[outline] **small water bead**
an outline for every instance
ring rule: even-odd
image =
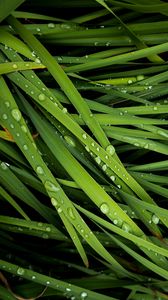
[[[42,30],[40,28],[36,28],[36,31],[39,32]]]
[[[107,170],[107,165],[105,163],[102,167],[102,170],[105,171]]]
[[[35,62],[40,64],[41,62],[39,58],[37,58],[36,57]]]
[[[58,204],[58,201],[54,198],[52,196],[51,201],[52,204],[55,208]]]
[[[154,105],[153,110],[157,111],[155,110],[158,110],[157,106],[155,106]]]
[[[45,100],[45,96],[42,92],[41,94],[39,94],[38,98],[40,101],[44,101]]]
[[[21,112],[17,109],[13,109],[11,112],[12,115],[14,119],[18,122],[21,120]]]
[[[6,107],[10,107],[10,103],[7,101],[5,101],[5,103]]]
[[[97,46],[98,44],[98,42],[94,42],[94,45]]]
[[[64,136],[64,138],[69,145],[73,147],[77,146],[76,145],[75,141],[74,140],[71,136]]]
[[[25,143],[23,146],[23,149],[27,151],[28,149],[28,147]]]
[[[44,185],[45,185],[45,188],[49,191],[57,192],[61,189],[58,187],[50,181],[47,180]]]
[[[50,227],[46,227],[46,231],[49,232],[51,231],[51,228]]]
[[[112,145],[108,145],[106,148],[106,152],[110,155],[113,155],[115,153],[115,149]]]
[[[70,288],[66,288],[66,291],[69,292],[72,290]]]
[[[16,135],[18,137],[21,135],[17,132]],[[27,149],[26,148],[26,150],[27,150]]]
[[[37,277],[33,275],[32,278],[32,280],[35,280],[36,278]]]
[[[124,222],[122,226],[122,229],[126,232],[131,232],[132,231],[130,225],[128,225],[128,224]]]
[[[17,69],[18,68],[17,64],[14,64],[11,66],[15,69]]]
[[[34,91],[29,92],[33,95],[34,93]]]
[[[55,24],[53,23],[48,23],[48,28],[53,29],[51,28],[55,28]]]
[[[89,295],[85,292],[82,292],[80,296],[81,296],[82,299],[84,299]]]
[[[2,162],[1,164],[1,168],[4,170],[8,169],[8,165],[6,163]]]
[[[75,217],[74,213],[73,208],[69,208],[67,209],[68,213],[68,216],[69,214],[70,218],[74,220],[75,218]]]
[[[47,233],[43,233],[45,234],[42,234],[42,238],[47,239],[49,238],[47,237],[49,237]]]
[[[64,107],[62,110],[63,113],[67,113],[67,108]]]
[[[138,75],[137,77],[137,81],[140,81],[144,79],[144,75]]]
[[[110,179],[114,182],[116,178],[115,177],[113,174],[111,177],[110,175]]]
[[[82,134],[83,139],[86,139],[87,138],[87,134],[85,133]]]
[[[19,267],[17,270],[17,274],[20,275],[24,275],[25,271],[23,268]]]
[[[62,208],[60,206],[57,210],[58,214],[62,213]]]
[[[168,138],[168,133],[164,132],[166,131],[158,130],[157,133],[158,134],[167,138]]]
[[[118,188],[121,189],[121,185],[117,185]]]
[[[7,114],[3,114],[2,117],[3,120],[9,119],[8,118]]]
[[[99,156],[98,156],[94,158],[96,159],[94,160],[98,163],[96,164],[100,164],[101,162],[101,160]]]
[[[98,146],[96,149],[99,153],[100,149]]]
[[[128,80],[128,84],[131,84],[133,81],[132,80]]]
[[[39,175],[43,175],[44,173],[44,171],[42,167],[41,166],[37,166],[36,171]]]
[[[105,44],[107,47],[111,45],[111,42],[108,42]]]
[[[24,133],[27,133],[27,127],[24,125],[22,125],[21,128]]]
[[[105,214],[108,214],[110,209],[109,208],[108,204],[106,203],[102,203],[100,207],[101,212]]]
[[[85,146],[86,151],[89,152],[90,152],[90,150],[88,146]]]
[[[157,225],[159,222],[160,221],[158,217],[154,214],[152,217],[152,222]]]

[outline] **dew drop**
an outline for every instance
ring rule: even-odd
[[[74,220],[75,218],[74,211],[73,213],[73,208],[69,208],[67,209],[68,213],[68,216],[69,214],[70,218]]]
[[[42,92],[41,94],[39,94],[38,98],[40,101],[44,101],[45,100],[45,96]]]
[[[60,206],[57,210],[58,214],[62,213],[62,208]]]
[[[102,170],[105,171],[107,170],[107,165],[105,163],[102,167]]]
[[[6,120],[8,118],[7,114],[3,114],[2,117],[2,119]]]
[[[154,214],[152,217],[152,221],[154,224],[158,224],[159,222],[159,218]]]
[[[102,203],[100,207],[100,209],[102,213],[107,214],[109,213],[109,207],[106,203]]]
[[[48,234],[44,233],[42,236],[42,238],[47,239],[48,239]]]
[[[17,69],[18,68],[17,64],[14,64],[11,66],[15,69]]]
[[[74,140],[71,136],[64,136],[64,138],[69,145],[73,147],[77,146],[76,145],[75,141]]]
[[[153,108],[154,111],[157,111],[158,109],[157,105],[156,107],[155,105]]]
[[[45,188],[49,191],[51,191],[56,192],[60,190],[60,188],[56,186],[56,185],[51,182],[47,180],[45,183]]]
[[[1,168],[4,170],[6,170],[8,167],[6,163],[2,162],[1,164]]]
[[[40,64],[41,62],[39,58],[37,58],[36,57],[35,62]]]
[[[64,107],[62,110],[63,113],[67,113],[67,108]]]
[[[22,268],[20,266],[17,270],[17,274],[19,275],[23,275],[25,272],[26,271]]]
[[[85,292],[82,292],[80,296],[81,296],[82,299],[84,299],[89,295]]]
[[[101,162],[101,160],[99,156],[98,156],[94,158],[96,159],[94,160],[98,163],[96,164],[100,164]]]
[[[27,129],[25,125],[22,125],[21,128],[24,133],[27,133]]]
[[[126,232],[131,232],[131,228],[128,224],[124,222],[122,226],[122,229]]]
[[[41,166],[37,166],[36,171],[39,175],[43,175],[44,173],[44,171],[42,167]]]
[[[36,28],[36,31],[39,32],[41,31],[40,28]]]
[[[10,107],[10,103],[7,101],[5,101],[5,103],[6,107]]]
[[[83,133],[82,135],[83,139],[86,139],[87,137],[86,133]]]
[[[52,197],[51,200],[52,205],[55,207],[59,204],[58,203],[56,199]]]
[[[50,227],[46,227],[46,231],[49,232],[51,231],[51,228]]]
[[[132,80],[128,80],[128,84],[131,84],[132,82]]]
[[[48,28],[53,29],[51,28],[55,28],[55,24],[53,23],[48,23]]]
[[[33,275],[32,278],[32,280],[35,280],[36,278],[37,277]]]
[[[21,112],[17,109],[13,109],[11,112],[12,115],[15,120],[19,122],[21,119]]]
[[[138,75],[137,78],[138,81],[140,81],[144,79],[144,75]]]
[[[23,149],[27,151],[28,149],[28,147],[25,143],[23,146]]]
[[[115,176],[113,175],[109,177],[111,178],[110,179],[113,181],[115,181]]]
[[[106,150],[109,155],[113,155],[115,153],[115,149],[112,145],[108,145],[106,148]]]

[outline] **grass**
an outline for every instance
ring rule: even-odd
[[[167,28],[168,3],[161,1],[112,1],[93,0],[71,1],[5,1],[0,6],[0,182],[0,198],[1,202],[0,223],[0,296],[1,300],[28,299],[64,299],[113,300],[128,299],[137,300],[168,299],[168,242],[167,238],[168,218],[167,203],[168,193],[167,186],[168,122],[167,115],[168,111],[167,88],[168,77],[167,54],[168,49]]]

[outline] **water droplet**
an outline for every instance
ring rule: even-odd
[[[64,138],[69,145],[73,147],[77,146],[76,145],[75,141],[74,140],[71,136],[64,136]]]
[[[128,80],[128,84],[131,84],[132,82],[132,80]]]
[[[73,208],[69,208],[67,209],[68,213],[68,216],[69,214],[70,218],[74,220],[75,218],[74,211],[73,213]]]
[[[106,150],[109,155],[113,155],[115,153],[115,149],[112,145],[108,145],[106,148]]]
[[[83,139],[86,139],[87,137],[86,133],[83,133],[82,135]]]
[[[126,223],[124,222],[122,226],[122,229],[127,232],[131,232],[132,231],[130,226]]]
[[[107,47],[111,45],[111,42],[108,42],[105,44]]]
[[[115,181],[115,176],[113,175],[109,177],[111,178],[110,179],[113,181]]]
[[[69,292],[72,290],[70,288],[66,288],[66,291]]]
[[[2,116],[2,119],[6,120],[8,118],[7,114],[4,113]]]
[[[98,42],[94,42],[94,45],[97,46],[98,44]]]
[[[43,235],[42,233],[42,238],[47,239],[48,239],[48,234],[44,233]]]
[[[51,228],[50,227],[46,227],[46,231],[49,232],[51,231]]]
[[[89,152],[90,152],[90,150],[88,146],[85,146],[86,151]]]
[[[118,224],[118,220],[116,219],[114,219],[113,222],[116,226]]]
[[[6,163],[2,162],[1,164],[1,168],[4,170],[6,170],[8,167]]]
[[[5,103],[6,107],[10,107],[10,103],[7,101],[5,101]]]
[[[23,275],[25,272],[26,271],[22,268],[20,266],[17,270],[17,274],[19,275]]]
[[[42,30],[40,28],[36,28],[36,31],[39,32]]]
[[[39,94],[38,98],[40,101],[44,101],[45,100],[45,96],[42,92],[41,94]]]
[[[34,91],[29,92],[33,95],[34,93]]]
[[[63,113],[67,113],[67,108],[64,107],[62,110]]]
[[[32,278],[32,280],[35,280],[36,278],[37,277],[33,275]]]
[[[48,28],[53,29],[51,28],[55,28],[55,24],[53,23],[48,23]]]
[[[98,146],[96,149],[99,153],[100,149]]]
[[[105,163],[102,167],[102,170],[105,171],[107,170],[107,165]]]
[[[107,214],[109,213],[109,207],[107,203],[102,203],[100,207],[100,209],[102,213]]]
[[[52,197],[51,200],[52,205],[55,207],[59,204],[58,203],[56,199]]]
[[[23,146],[23,149],[27,151],[28,149],[28,147],[25,143]]]
[[[36,57],[35,62],[40,64],[41,62],[39,58],[37,58]]]
[[[27,127],[24,125],[22,125],[21,128],[24,133],[27,133]]]
[[[58,214],[62,213],[62,208],[60,206],[57,210]]]
[[[81,296],[82,299],[84,299],[89,295],[85,292],[82,292],[80,296]]]
[[[138,75],[137,78],[138,81],[140,81],[144,79],[144,75]]]
[[[121,189],[121,185],[117,185],[118,188]]]
[[[98,156],[94,158],[96,159],[94,160],[98,163],[96,164],[100,164],[101,162],[101,160],[99,156]]]
[[[19,122],[21,119],[21,112],[17,109],[13,109],[11,112],[12,115],[15,120]]]
[[[47,180],[45,183],[45,188],[49,191],[51,191],[56,192],[60,190],[60,188],[56,186],[56,185],[51,182]]]
[[[43,223],[42,222],[38,222],[38,226],[41,227],[43,226]]]
[[[158,109],[157,105],[156,107],[155,105],[153,108],[154,111],[157,111]]]
[[[44,173],[44,171],[42,167],[41,166],[37,166],[36,171],[39,175],[43,175]]]
[[[18,68],[17,64],[14,64],[11,66],[15,69],[17,69]]]
[[[154,224],[158,224],[159,222],[159,218],[154,214],[152,217],[152,221]]]

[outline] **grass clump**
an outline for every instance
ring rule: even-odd
[[[168,299],[168,242],[167,238],[168,218],[167,204],[168,192],[167,188],[168,152],[168,103],[167,96],[168,68],[167,63],[168,3],[161,1],[106,1],[99,0],[65,1],[6,1],[0,1],[0,187],[1,210],[0,215],[0,296],[1,300],[12,299],[63,299],[112,300],[127,299],[137,300]]]

